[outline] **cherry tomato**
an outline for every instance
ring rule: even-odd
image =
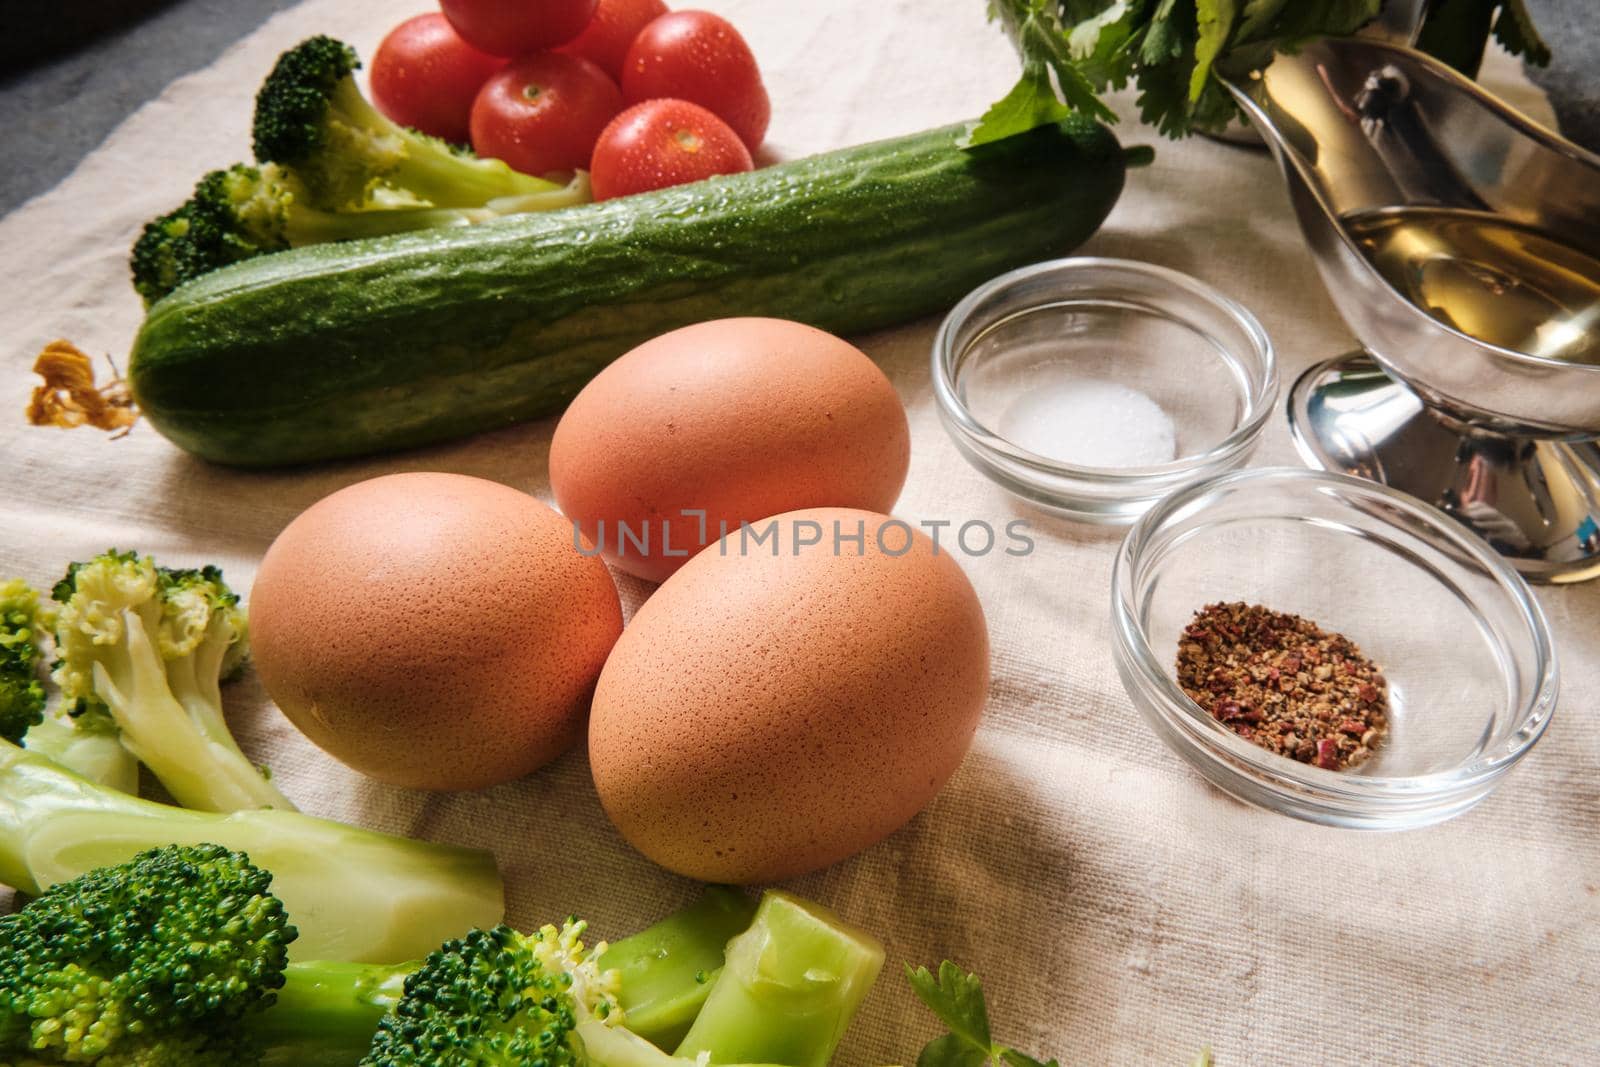
[[[586,167],[600,132],[625,107],[618,86],[596,65],[579,57],[544,51],[516,61],[492,77],[483,86],[474,103],[470,120],[472,146],[480,156],[499,158],[518,171],[537,175]]]
[[[628,48],[644,27],[669,10],[663,0],[599,0],[594,16],[581,34],[557,50],[587,58],[594,62],[614,78],[620,78],[623,64]]]
[[[727,20],[705,11],[673,11],[652,21],[634,40],[625,57],[621,83],[625,99],[630,103],[659,98],[676,98],[696,103],[718,115],[736,131],[752,153],[761,145],[770,119],[770,102],[753,55],[742,37]]]
[[[484,52],[503,57],[514,57],[566,43],[580,34],[594,15],[597,0],[440,0],[443,14],[463,39]]]
[[[683,100],[657,99],[632,106],[612,120],[599,137],[591,163],[591,190],[596,201],[699,180],[715,175],[753,170],[753,159],[740,138],[728,124],[703,107]]]
[[[372,60],[370,81],[373,100],[380,111],[394,122],[455,143],[466,143],[469,138],[469,118],[475,96],[489,77],[504,66],[506,61],[475,49],[460,38],[441,13],[430,13],[411,18],[394,28],[380,44]]]

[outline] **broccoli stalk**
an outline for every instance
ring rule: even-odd
[[[466,928],[497,923],[504,911],[503,886],[491,853],[408,840],[284,810],[241,811],[226,815],[191,811],[141,799],[90,783],[37,753],[0,741],[0,883],[31,894],[160,845],[212,842],[246,853],[274,876],[274,891],[296,919],[301,935],[294,952],[302,958],[394,963],[417,958]]]
[[[292,809],[293,805],[239,749],[222,715],[219,681],[241,666],[247,646],[245,615],[217,569],[177,570],[156,567],[151,558],[113,550],[71,567],[52,595],[60,604],[56,620],[57,665],[53,675],[66,700],[75,704],[79,718],[103,710],[113,721],[128,752],[151,769],[179,804],[200,810],[225,811],[265,807]]]
[[[316,36],[281,55],[257,94],[253,127],[254,153],[260,163],[272,162],[291,167],[305,183],[317,207],[336,212],[366,206],[380,188],[440,208],[481,207],[498,198],[556,191],[558,184],[516,172],[500,160],[477,158],[444,142],[397,125],[378,112],[362,94],[352,75],[361,65],[353,48],[327,36]]]
[[[596,952],[597,974],[613,973],[603,981],[612,992],[631,1043],[642,1038],[648,1046],[645,1054],[665,1063],[672,1062],[660,1049],[673,1047],[696,1016],[721,972],[728,942],[751,925],[757,903],[740,890],[712,885],[693,903],[640,932]],[[418,961],[390,967],[317,961],[290,963],[273,1009],[256,1017],[250,1025],[267,1048],[264,1067],[348,1067],[368,1052],[381,1019],[402,1001],[404,981],[422,966]]]
[[[137,794],[139,789],[138,762],[123,744],[115,723],[103,708],[85,709],[75,717],[67,710],[58,707],[46,713],[41,722],[33,726],[21,741],[29,751],[41,755],[91,782],[128,794]]]
[[[500,926],[445,943],[421,962],[389,966],[329,961],[287,962],[299,934],[271,876],[244,854],[215,844],[161,846],[55,886],[15,915],[0,918],[0,1056],[9,1064],[97,1063],[101,1067],[346,1067],[366,1053],[363,1064],[402,1067],[497,1063],[547,1067],[681,1067],[730,1061],[720,1050],[741,1047],[767,1053],[801,1052],[805,1058],[767,1059],[794,1067],[826,1061],[876,968],[861,969],[861,960],[881,960],[881,948],[818,909],[780,894],[767,894],[749,929],[735,937],[728,949],[755,942],[774,990],[744,989],[739,1007],[725,1000],[712,1029],[727,1032],[696,1060],[672,1057],[629,1026],[627,981],[650,991],[645,1000],[691,996],[708,978],[688,968],[703,962],[722,968],[721,936],[749,919],[749,906],[736,891],[715,889],[702,901],[629,939],[622,968],[605,968],[606,946],[584,947],[584,924],[573,919],[526,936]],[[721,990],[735,966],[732,960],[712,989]],[[704,1011],[718,1008],[715,991]],[[815,1031],[797,1043],[802,1026]]]
[[[329,212],[310,206],[308,195],[292,173],[271,163],[258,167],[242,165],[210,172],[198,182],[190,199],[178,209],[147,224],[132,249],[130,263],[135,289],[151,304],[185,282],[235,262],[294,247],[393,234],[420,229],[467,225],[495,216],[491,210],[411,208]]]
[[[723,971],[675,1055],[685,1059],[708,1054],[712,1063],[767,1063],[803,1067],[825,1067],[882,967],[885,950],[871,935],[846,923],[818,905],[777,891],[765,894],[749,929],[728,943]]]
[[[646,930],[611,944],[597,960],[602,970],[616,970],[620,984],[618,999],[630,1031],[665,1049],[681,1043],[720,975],[728,942],[751,925],[757,904],[745,894],[732,888],[712,886],[696,902]]]
[[[404,997],[381,1022],[363,1067],[422,1067],[445,1063],[542,1063],[550,1067],[693,1067],[698,1063],[755,1063],[810,1067],[825,1066],[881,965],[884,951],[877,942],[818,907],[782,893],[767,892],[747,929],[727,943],[725,964],[713,982],[702,964],[716,964],[715,939],[743,916],[742,906],[722,901],[697,905],[610,950],[603,943],[588,950],[581,941],[586,925],[575,920],[525,936],[505,927],[476,931],[442,946],[406,981]],[[650,1026],[652,1005],[692,1002],[707,983],[711,989],[676,1054],[669,1054],[642,1033],[663,1034]],[[672,1012],[654,1014],[654,1021],[676,1027]],[[630,1016],[630,999],[642,1022]]]
[[[251,1017],[248,1025],[261,1051],[261,1067],[347,1067],[358,1062],[368,1049],[381,1019],[402,999],[405,980],[419,967],[417,960],[391,965],[314,960],[290,962],[284,970],[284,982],[271,1009]]]

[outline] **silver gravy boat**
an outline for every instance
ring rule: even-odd
[[[1408,47],[1360,37],[1320,39],[1275,60],[1260,76],[1228,87],[1267,142],[1284,173],[1294,209],[1333,302],[1364,350],[1321,363],[1302,375],[1290,392],[1289,417],[1297,448],[1310,464],[1371,478],[1431,502],[1483,536],[1531,581],[1572,582],[1600,576],[1600,220],[1600,158],[1536,125],[1445,66]]]

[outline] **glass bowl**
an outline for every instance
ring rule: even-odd
[[[1457,815],[1483,799],[1543,734],[1556,705],[1559,669],[1546,619],[1522,578],[1483,542],[1441,513],[1398,491],[1350,476],[1309,470],[1268,468],[1228,473],[1180,491],[1151,509],[1126,536],[1115,563],[1112,603],[1116,663],[1125,688],[1158,735],[1216,785],[1243,800],[1302,819],[1351,828],[1389,829],[1428,825]],[[1178,638],[1196,611],[1211,602],[1240,600],[1299,615],[1353,640],[1384,672],[1390,688],[1390,735],[1363,764],[1341,771],[1325,770],[1272,753],[1235,734],[1188,697],[1175,681]]]
[[[932,380],[941,417],[956,445],[972,465],[1007,490],[1051,511],[1088,523],[1127,524],[1173,490],[1245,463],[1277,399],[1278,380],[1275,356],[1266,332],[1246,309],[1191,277],[1162,267],[1115,259],[1078,257],[1040,263],[1001,275],[971,292],[946,317],[933,344]]]

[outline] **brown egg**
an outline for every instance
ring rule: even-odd
[[[823,331],[791,321],[735,317],[684,327],[642,344],[602,370],[573,401],[555,431],[550,454],[551,485],[558,505],[619,568],[652,581],[663,581],[703,545],[716,540],[720,528],[807,507],[842,506],[888,512],[902,489],[909,461],[909,430],[899,398],[883,372],[855,347]]]
[[[264,557],[249,600],[253,657],[264,686],[286,715],[316,744],[351,767],[389,783],[423,789],[474,789],[522,776],[551,760],[581,738],[593,685],[622,627],[619,597],[603,562],[576,550],[572,525],[546,505],[510,487],[477,478],[441,473],[406,473],[372,479],[340,490],[311,506],[282,531]]]
[[[883,839],[925,807],[961,762],[976,728],[988,685],[988,647],[984,616],[974,591],[954,558],[922,534],[883,515],[848,509],[813,509],[771,519],[777,540],[709,547],[660,587],[640,609],[615,647],[597,686],[588,735],[591,764],[602,805],[625,838],[644,854],[672,871],[709,882],[760,883],[792,877],[832,864]],[[833,538],[836,527],[848,538],[863,531],[865,548]]]

